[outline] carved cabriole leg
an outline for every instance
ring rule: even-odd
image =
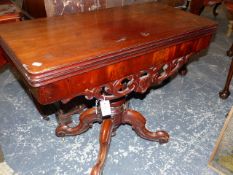
[[[219,92],[219,94],[220,98],[225,99],[227,99],[230,94],[229,88],[230,84],[233,74],[233,59],[232,59],[228,74],[226,82],[223,90]],[[233,43],[231,47],[228,51],[227,54],[230,58],[231,57],[233,56]]]
[[[99,140],[100,144],[100,148],[97,161],[94,167],[93,167],[91,172],[90,175],[100,175],[102,172],[102,168],[103,170],[104,163],[106,159],[108,151],[110,145],[112,132],[113,128],[113,122],[111,118],[107,118],[109,119],[105,119],[102,124],[101,129]]]
[[[102,118],[101,115],[97,114],[96,113],[96,107],[91,108],[83,112],[80,116],[79,120],[79,124],[75,127],[69,127],[68,125],[64,124],[60,124],[56,129],[56,134],[58,137],[69,136],[73,136],[78,135],[86,131],[91,127],[94,122],[102,122]]]
[[[127,109],[129,110],[124,111],[126,112],[124,112],[122,120],[122,123],[126,124],[130,124],[137,134],[141,137],[148,140],[153,141],[157,141],[160,143],[167,143],[169,139],[169,135],[168,133],[164,131],[160,131],[152,132],[147,129],[146,130],[145,123],[146,125],[146,120],[143,116],[143,115],[136,111]]]
[[[74,108],[70,109],[70,111],[66,113],[62,110],[61,105],[62,104],[58,104],[58,108],[57,106],[58,109],[56,113],[56,116],[58,120],[59,124],[63,124],[67,125],[71,123],[72,123],[72,115],[76,114],[80,114],[86,107],[84,104],[75,106]]]
[[[219,94],[220,98],[225,99],[227,99],[230,94],[229,88],[233,73],[233,59],[232,59],[228,74],[227,78],[226,83],[223,90],[219,92]]]

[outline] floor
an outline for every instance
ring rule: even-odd
[[[225,119],[225,116],[232,106],[233,95],[226,100],[219,99],[218,93],[222,88],[225,82],[227,72],[231,60],[225,54],[226,50],[231,46],[232,39],[225,36],[227,28],[227,22],[223,13],[220,9],[220,14],[216,19],[209,13],[205,11],[202,16],[207,16],[219,23],[218,31],[210,47],[207,51],[201,53],[197,56],[198,60],[192,62],[188,67],[189,72],[185,77],[177,76],[168,83],[167,85],[157,89],[153,89],[143,98],[133,98],[130,103],[130,107],[139,111],[147,117],[147,128],[151,130],[162,129],[169,131],[171,138],[169,143],[161,145],[155,142],[146,141],[138,137],[128,125],[122,126],[117,130],[117,135],[113,137],[103,174],[108,175],[213,175],[217,174],[207,167],[207,163]],[[82,135],[75,137],[69,137],[64,139],[58,138],[54,135],[54,130],[57,124],[54,115],[50,116],[51,120],[49,122],[42,120],[33,103],[10,71],[8,69],[0,72],[0,143],[4,153],[5,160],[18,175],[88,175],[96,160],[99,147],[98,140],[100,125],[96,124],[89,131]]]

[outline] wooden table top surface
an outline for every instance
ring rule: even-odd
[[[47,76],[54,71],[66,73],[70,71],[82,71],[86,69],[90,69],[107,64],[112,64],[130,55],[137,54],[150,47],[155,49],[171,45],[184,40],[189,40],[202,34],[209,33],[216,30],[216,23],[210,20],[157,3],[144,3],[146,4],[128,6],[77,14],[26,21],[18,23],[6,24],[0,25],[0,44],[17,67],[20,72],[28,76],[33,75]]]

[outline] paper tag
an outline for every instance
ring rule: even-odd
[[[100,103],[100,105],[102,116],[106,116],[111,115],[111,111],[110,102],[109,100],[101,100]]]

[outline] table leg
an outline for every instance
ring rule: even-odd
[[[91,128],[93,123],[96,122],[102,122],[102,118],[101,115],[97,114],[96,113],[96,107],[91,108],[83,112],[80,116],[79,120],[79,124],[75,127],[69,127],[69,125],[65,124],[61,124],[57,127],[55,132],[58,137],[71,136],[79,135],[80,134],[86,131],[90,128]]]
[[[225,99],[227,99],[230,94],[229,88],[230,84],[233,74],[233,59],[232,59],[228,74],[226,82],[223,90],[219,92],[219,94],[220,98]],[[233,43],[231,47],[228,51],[227,54],[227,55],[231,57],[233,56]]]
[[[232,59],[230,67],[227,78],[225,85],[223,90],[219,92],[219,94],[220,98],[225,99],[227,99],[230,94],[229,88],[230,84],[233,74],[233,59]]]
[[[169,139],[169,134],[165,131],[160,131],[152,132],[147,129],[146,130],[145,123],[146,125],[146,120],[143,115],[136,111],[132,110],[126,110],[126,111],[123,115],[122,123],[129,124],[130,124],[137,134],[141,137],[148,140],[153,141],[157,141],[160,143],[167,143]]]
[[[127,109],[126,101],[125,97],[121,97],[121,98],[110,100],[111,110],[112,116],[102,117],[100,113],[100,107],[94,107],[87,110],[81,113],[80,117],[80,121],[78,125],[74,127],[70,127],[68,124],[64,124],[60,123],[56,130],[56,135],[60,137],[67,136],[71,136],[78,135],[86,131],[91,127],[94,122],[102,122],[102,126],[101,128],[99,140],[100,144],[100,149],[97,161],[94,167],[92,168],[91,175],[99,175],[102,171],[109,147],[111,141],[111,137],[115,135],[114,134],[118,127],[122,124],[130,124],[137,134],[141,137],[145,139],[153,141],[157,141],[160,143],[167,143],[169,139],[169,134],[165,131],[160,131],[152,132],[145,128],[146,120],[143,115],[138,112],[133,110]]]
[[[100,143],[100,148],[97,161],[94,167],[93,167],[91,172],[90,175],[100,175],[102,172],[103,167],[107,156],[107,152],[108,152],[111,140],[111,138],[113,127],[113,122],[111,118],[108,118],[103,121],[101,129],[99,141]]]
[[[60,107],[63,105],[59,104],[58,103],[58,108],[56,113],[56,117],[57,117],[59,123],[62,124],[71,124],[72,122],[72,115],[77,114],[83,113],[81,112],[87,107],[83,104],[81,104],[77,105],[71,109],[70,110],[69,112],[64,112],[64,110]]]

